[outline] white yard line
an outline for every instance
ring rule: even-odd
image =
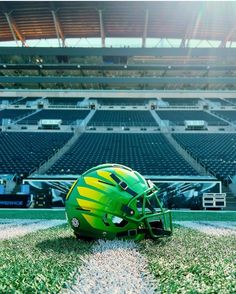
[[[63,289],[61,293],[66,294],[144,294],[153,294],[155,292],[154,279],[147,269],[147,262],[143,256],[138,252],[136,243],[132,241],[124,241],[120,240],[106,241],[99,240],[92,248],[92,253],[84,257],[83,258],[84,265],[77,270],[76,280],[75,284],[70,286],[66,289]]]
[[[209,235],[218,236],[225,236],[236,235],[236,222],[230,222],[210,221],[175,221],[174,223],[178,224],[182,226],[198,230],[199,231],[205,233]]]
[[[10,239],[15,237],[22,236],[27,234],[38,230],[45,229],[64,224],[67,222],[64,220],[47,220],[43,219],[28,220],[26,219],[22,220],[16,219],[10,220],[0,219],[0,240]]]

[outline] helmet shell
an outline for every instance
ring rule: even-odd
[[[141,229],[145,227],[145,219],[141,218],[137,203],[138,201],[137,195],[142,195],[149,187],[147,182],[144,177],[137,172],[125,166],[117,164],[103,164],[89,170],[82,175],[72,186],[66,197],[66,213],[68,221],[76,236],[84,238],[91,238],[95,239],[102,238],[112,239],[123,236],[137,240],[143,239],[146,231]]]

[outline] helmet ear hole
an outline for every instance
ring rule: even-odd
[[[122,220],[122,222],[118,224],[115,224],[116,227],[125,227],[128,223],[128,221],[124,220]]]
[[[112,219],[112,223],[117,227],[123,227],[128,224],[128,221],[127,221],[122,218],[115,216],[113,216]]]
[[[129,222],[124,219],[120,217],[110,214],[106,214],[103,218],[103,222],[107,227],[110,226],[115,225],[113,226],[119,227],[123,227],[128,224],[128,223]]]

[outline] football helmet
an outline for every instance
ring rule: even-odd
[[[93,239],[104,238],[108,239],[121,238],[140,240],[146,237],[150,237],[154,239],[167,235],[171,235],[172,231],[172,223],[170,211],[163,209],[158,196],[158,189],[151,181],[147,180],[139,173],[125,166],[117,164],[103,164],[90,169],[86,172],[73,184],[66,197],[66,213],[67,219],[75,234],[78,238]]]

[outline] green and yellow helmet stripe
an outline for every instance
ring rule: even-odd
[[[72,185],[68,192],[66,196],[66,200],[68,200],[68,199],[76,184],[77,184],[78,180],[76,180]]]
[[[66,211],[68,220],[76,235],[94,238],[112,238],[124,236],[134,239],[139,240],[148,235],[154,238],[162,225],[163,224],[163,233],[167,232],[166,212],[163,223],[161,219],[164,213],[159,201],[155,201],[158,191],[156,187],[148,184],[146,180],[139,173],[119,164],[104,164],[90,169],[81,176],[71,187],[66,198]],[[152,200],[160,206],[157,211],[153,207]],[[158,229],[153,230],[153,224],[159,224]]]

